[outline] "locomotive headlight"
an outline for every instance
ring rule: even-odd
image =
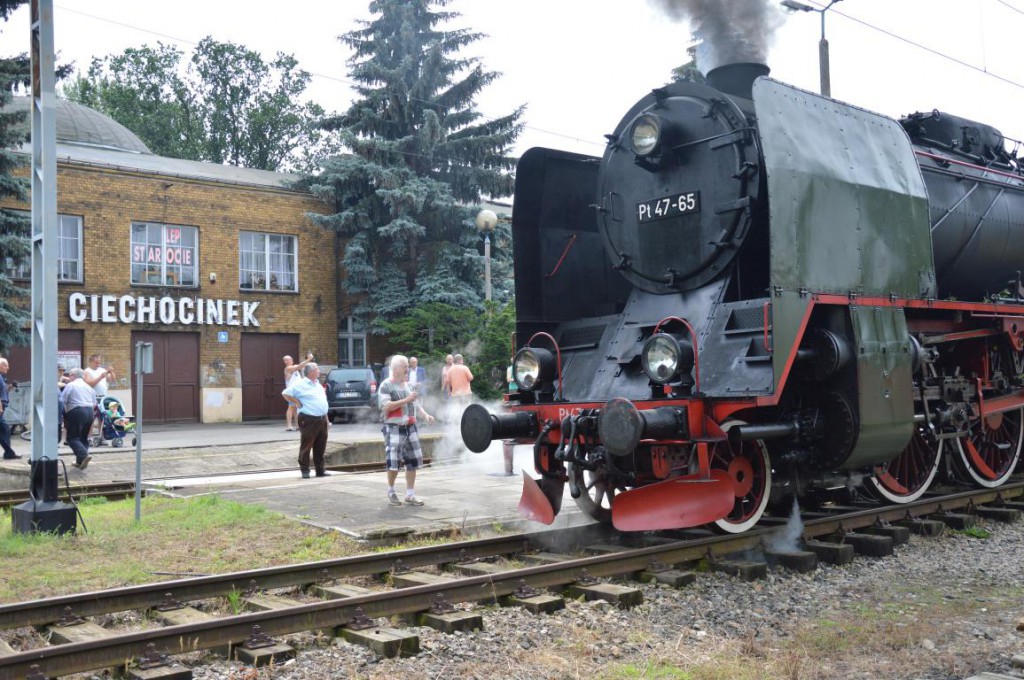
[[[658,384],[667,384],[676,380],[682,372],[689,373],[693,366],[694,361],[692,347],[689,342],[671,334],[659,333],[652,336],[645,342],[641,356],[643,368],[650,380]]]
[[[513,376],[520,389],[526,391],[533,391],[546,382],[553,382],[555,375],[555,361],[551,352],[542,348],[532,348],[528,347],[520,350],[516,355],[513,362]]]
[[[652,153],[658,146],[660,140],[662,127],[659,118],[653,114],[645,113],[637,117],[632,124],[630,138],[633,151],[637,156],[646,156]]]

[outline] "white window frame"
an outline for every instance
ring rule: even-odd
[[[129,255],[130,273],[131,286],[193,288],[199,288],[199,230],[197,226],[140,221],[132,221],[130,231],[130,251]],[[161,250],[161,260],[159,264],[159,281],[136,280],[137,267],[148,275],[153,264],[134,262],[136,246],[143,247],[159,246]],[[176,264],[169,265],[163,255],[168,247],[173,248],[191,249],[192,265]],[[160,230],[160,244],[148,242],[136,243],[134,237],[138,226],[144,226],[148,229],[157,226]],[[181,229],[181,237],[186,233],[194,234],[194,246],[168,245],[169,230]],[[186,268],[192,269],[192,283],[184,283],[185,277],[181,276],[178,280],[169,279],[168,274],[169,269],[173,272],[180,269],[183,275]],[[180,237],[178,243],[182,242]]]
[[[339,366],[367,366],[367,347],[365,327],[350,315],[343,321],[342,329],[338,334]],[[354,362],[355,350],[357,346],[361,346],[362,361],[358,363]]]
[[[239,289],[244,291],[299,293],[298,253],[298,239],[297,235],[265,232],[240,231],[238,243],[239,255]],[[249,247],[244,242],[247,237],[262,240],[262,250],[255,246]],[[276,251],[271,247],[275,241],[281,244],[290,243],[291,253],[285,252],[279,247]],[[287,280],[290,278],[291,287],[274,283],[275,280]],[[288,271],[289,262],[292,270]]]
[[[57,248],[57,276],[59,282],[78,283],[83,283],[83,217],[78,215],[58,214]],[[19,263],[14,263],[12,258],[8,258],[4,265],[4,270],[7,277],[13,280],[31,280],[31,253]],[[68,276],[67,272],[71,265],[75,265],[77,270],[77,276]],[[65,235],[65,230],[69,226],[75,231],[74,236]],[[66,245],[69,250],[74,249],[74,257],[66,257]],[[13,212],[23,213],[27,216],[31,214],[27,211],[18,210]]]

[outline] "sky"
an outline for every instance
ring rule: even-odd
[[[447,9],[462,14],[446,27],[471,29],[487,36],[464,50],[463,56],[479,57],[485,68],[503,74],[477,98],[478,110],[486,116],[499,117],[524,104],[526,129],[515,150],[516,155],[535,145],[600,156],[608,134],[637,99],[669,79],[672,68],[686,62],[691,26],[670,16],[653,0],[452,0]],[[825,13],[826,34],[830,45],[832,97],[891,117],[937,109],[992,125],[1011,138],[1024,140],[1024,61],[1019,54],[1020,37],[1024,34],[1024,0],[841,0]],[[92,57],[121,52],[124,48],[160,42],[177,45],[187,54],[203,36],[242,44],[270,58],[278,51],[296,56],[301,67],[314,74],[309,97],[329,110],[344,111],[354,97],[347,76],[348,51],[336,37],[356,27],[355,20],[371,18],[367,0],[303,0],[290,5],[264,0],[179,0],[169,4],[133,0],[54,0],[55,42],[61,64],[72,61],[84,72]],[[766,59],[774,78],[816,93],[819,87],[818,46],[822,22],[820,12],[783,13]],[[29,50],[29,12],[26,4],[1,28],[0,55]],[[804,4],[824,8],[828,0],[804,0]]]

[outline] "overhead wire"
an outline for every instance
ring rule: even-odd
[[[809,0],[811,4],[817,7],[817,11],[823,11],[827,8],[832,13],[899,41],[943,59],[1013,86],[1024,89],[1024,84],[1003,76],[907,38],[843,12],[833,4],[826,6],[821,4],[820,0]],[[198,45],[195,42],[73,9],[57,5],[59,9],[101,21],[193,46]],[[605,142],[587,140],[571,135],[524,124],[524,129],[569,140],[580,143],[603,147]],[[310,76],[343,84],[355,88],[364,86],[350,79],[307,71]],[[995,0],[1000,4],[1023,15],[1024,11],[1003,0]],[[411,100],[430,105],[435,103],[410,96]],[[482,118],[493,121],[498,119],[481,113]]]
[[[1020,14],[1024,15],[1024,10],[1016,7],[1010,4],[1004,0],[995,0],[1000,4],[1001,4],[1010,9]]]
[[[999,75],[988,70],[957,58],[904,37],[837,10],[834,5],[829,11],[861,25],[905,43],[929,53],[1003,82],[1024,89],[1024,84]]]

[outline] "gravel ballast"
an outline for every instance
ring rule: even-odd
[[[774,568],[763,581],[748,583],[717,573],[701,573],[694,584],[681,589],[643,583],[644,603],[630,611],[620,610],[604,602],[567,601],[567,609],[551,615],[536,616],[516,608],[482,607],[485,630],[472,634],[443,634],[426,627],[415,627],[423,652],[412,658],[382,659],[363,647],[309,634],[290,636],[284,640],[300,647],[297,658],[278,667],[253,669],[239,664],[208,659],[193,672],[197,680],[304,680],[347,677],[372,679],[473,678],[478,680],[556,678],[629,678],[728,679],[737,678],[954,680],[984,671],[1010,673],[1010,656],[1024,651],[1024,635],[1015,628],[1024,615],[1021,578],[1024,571],[1024,522],[1011,525],[982,523],[992,535],[983,539],[949,532],[937,538],[915,537],[887,558],[858,558],[851,564],[838,567],[823,565],[807,575]]]

